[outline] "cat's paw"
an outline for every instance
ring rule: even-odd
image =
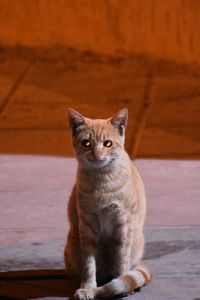
[[[94,293],[92,289],[88,290],[89,289],[83,289],[81,288],[77,290],[76,291],[74,295],[74,298],[77,300],[89,300],[94,298]]]

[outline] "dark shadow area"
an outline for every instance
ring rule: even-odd
[[[9,297],[5,296],[1,296],[0,294],[0,299],[3,300],[18,300],[18,298]]]
[[[156,241],[150,242],[146,244],[144,260],[151,260],[160,258],[166,255],[175,254],[173,253],[178,253],[185,250],[185,249],[192,250],[200,250],[200,240],[174,240],[170,241]]]
[[[0,273],[0,299],[28,299],[32,298],[53,297],[60,297],[71,298],[75,290],[79,285],[78,281],[70,278],[65,274],[64,270],[38,270],[36,271],[30,270],[26,271],[18,271],[4,272]]]

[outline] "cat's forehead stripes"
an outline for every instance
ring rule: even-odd
[[[104,141],[109,138],[111,133],[110,130],[109,125],[107,121],[108,120],[93,120],[87,119],[86,122],[88,132],[91,138],[95,140],[103,142]]]

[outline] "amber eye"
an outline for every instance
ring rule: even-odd
[[[104,147],[111,147],[112,145],[112,141],[111,140],[107,140],[103,143]]]
[[[91,142],[88,140],[86,139],[81,142],[82,146],[86,148],[90,148],[91,146]]]

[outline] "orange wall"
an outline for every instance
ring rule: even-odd
[[[185,63],[200,62],[200,0],[0,0],[0,44],[4,46],[11,45],[18,45],[34,47],[41,46],[48,47],[57,44],[86,50],[90,50],[101,53],[107,53],[111,54],[122,51],[134,53],[143,53],[152,54],[158,57]]]

